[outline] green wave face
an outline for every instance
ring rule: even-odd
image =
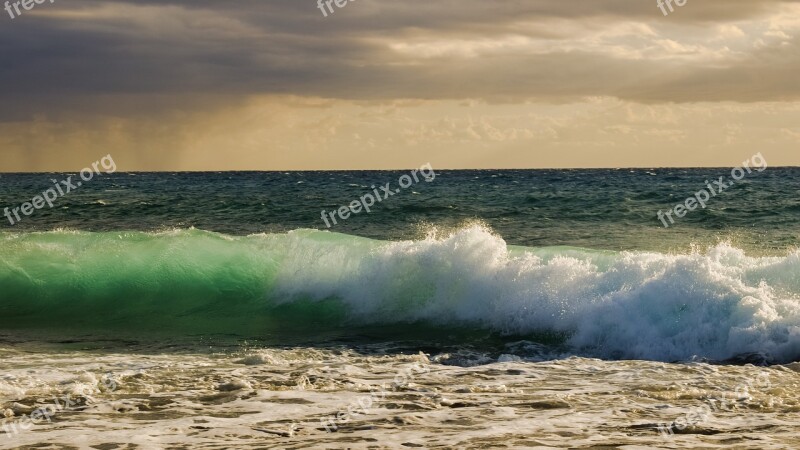
[[[312,326],[314,322],[338,324],[343,312],[333,304],[313,304],[300,300],[290,305],[275,300],[274,286],[279,264],[293,251],[288,236],[258,236],[239,238],[193,230],[154,234],[132,232],[110,233],[58,232],[3,235],[0,250],[0,327],[5,329],[34,328],[164,330],[195,332],[224,332],[250,334],[274,331],[292,325]],[[334,237],[317,234],[321,246]]]

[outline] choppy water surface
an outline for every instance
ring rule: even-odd
[[[432,182],[420,181],[377,204],[369,214],[361,213],[337,224],[331,231],[383,240],[419,239],[432,225],[440,229],[461,228],[465,222],[482,221],[512,245],[539,246],[565,245],[606,250],[688,250],[692,244],[712,244],[725,240],[750,251],[780,251],[800,243],[800,168],[770,168],[747,176],[709,201],[707,208],[693,211],[666,230],[656,216],[658,210],[668,210],[724,175],[730,183],[731,168],[703,169],[437,171]],[[325,229],[321,210],[333,211],[390,182],[391,190],[399,188],[399,178],[408,171],[363,171],[351,172],[140,173],[116,173],[96,178],[58,200],[55,208],[39,210],[15,226],[0,222],[0,231],[47,231],[58,228],[92,231],[154,231],[193,228],[235,235],[282,232],[298,229]],[[0,208],[17,206],[53,185],[51,180],[61,180],[72,174],[0,174]]]

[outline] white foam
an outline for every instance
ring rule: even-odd
[[[510,333],[559,332],[571,334],[569,343],[576,349],[601,357],[650,359],[664,361],[689,359],[696,356],[723,360],[744,353],[765,353],[782,362],[797,359],[800,353],[800,253],[793,252],[783,257],[752,257],[724,243],[703,252],[675,255],[646,252],[600,252],[566,248],[510,249],[502,238],[482,227],[472,226],[441,238],[389,243],[312,232],[290,233],[284,243],[286,255],[279,267],[273,299],[286,302],[301,298],[323,299],[338,298],[347,305],[351,319],[359,323],[406,322],[423,321],[451,325],[470,325]]]

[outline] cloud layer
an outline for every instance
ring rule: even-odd
[[[766,122],[763,111],[793,111],[800,98],[800,85],[795,81],[800,67],[800,0],[693,0],[664,17],[654,2],[633,0],[404,0],[354,0],[325,18],[313,0],[159,1],[59,0],[41,5],[13,20],[0,17],[0,56],[5,62],[0,74],[0,126],[6,133],[0,140],[8,165],[0,170],[32,170],[65,166],[63,158],[54,157],[60,145],[76,149],[106,142],[128,152],[131,169],[184,169],[187,152],[204,144],[185,136],[213,116],[216,124],[229,124],[207,139],[225,145],[247,146],[255,154],[274,152],[268,140],[281,140],[283,147],[303,147],[308,129],[264,135],[273,119],[244,130],[235,118],[259,110],[289,115],[276,121],[293,121],[293,114],[308,114],[323,122],[355,108],[369,116],[387,108],[405,111],[416,101],[428,123],[398,118],[372,140],[388,146],[397,132],[425,150],[449,133],[462,136],[440,152],[455,155],[457,148],[478,148],[493,136],[513,136],[520,148],[504,143],[482,151],[510,153],[500,158],[510,167],[532,164],[523,152],[525,144],[595,142],[593,125],[613,128],[621,141],[608,141],[623,164],[634,147],[630,133],[641,144],[655,138],[624,115],[598,113],[592,105],[603,104],[635,110],[651,107],[679,115],[678,122],[713,109],[738,121]],[[594,115],[570,121],[571,126],[524,122],[528,116],[541,117],[554,107],[574,118],[591,109]],[[322,147],[340,156],[333,166],[341,167],[357,156],[349,150],[364,143],[353,137]],[[506,131],[482,136],[476,123],[490,123],[496,113],[512,124]],[[688,147],[702,145],[703,139],[686,129],[667,137]],[[451,158],[450,168],[485,164],[489,154],[477,149],[475,159]],[[279,167],[318,168],[312,155],[299,152],[298,159]],[[779,159],[800,164],[789,141],[775,146]],[[367,125],[350,133],[361,138],[378,130]],[[268,169],[277,155],[271,154],[253,168]],[[203,168],[223,167],[211,154]],[[793,133],[791,126],[772,129],[772,134]],[[469,125],[459,104],[470,103]],[[256,134],[265,140],[260,148],[251,141]],[[753,119],[743,119],[737,108],[745,108]],[[420,161],[402,161],[395,164],[418,166]],[[740,139],[753,139],[745,127]],[[350,117],[350,129],[362,119]],[[576,155],[572,166],[584,166]],[[667,165],[689,165],[677,159]],[[713,153],[722,166],[722,153]]]

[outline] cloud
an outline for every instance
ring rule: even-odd
[[[279,0],[223,2],[215,1],[73,1],[43,5],[3,26],[0,37],[7,44],[0,51],[0,57],[11,63],[0,73],[0,95],[13,101],[2,104],[3,117],[68,108],[74,97],[111,95],[252,94],[288,94],[364,100],[403,98],[480,98],[506,101],[539,98],[550,101],[567,101],[586,95],[610,95],[637,101],[695,101],[712,100],[753,101],[761,99],[797,98],[798,87],[789,76],[798,63],[798,24],[760,31],[759,26],[800,12],[797,1],[764,0],[691,2],[665,18],[648,2],[579,0],[492,1],[463,0],[386,2],[358,0],[325,19],[312,1]],[[754,94],[749,83],[754,70],[773,81]],[[764,40],[763,48],[729,47],[729,38],[751,43],[757,38]],[[716,36],[726,40],[710,42]]]
[[[185,166],[188,146],[187,129],[212,116],[240,134],[260,136],[257,122],[249,122],[250,132],[221,115],[252,111],[249,106],[268,97],[281,114],[300,114],[305,108],[348,109],[360,104],[367,117],[404,102],[445,105],[472,102],[478,111],[504,104],[531,105],[546,111],[549,105],[566,105],[580,112],[598,99],[632,105],[771,103],[800,101],[800,86],[795,82],[800,56],[800,0],[694,0],[665,17],[653,2],[624,0],[412,0],[396,1],[358,0],[324,18],[313,0],[129,0],[67,0],[39,5],[12,21],[5,16],[0,27],[0,57],[5,62],[0,74],[0,122],[7,134],[3,151],[17,167],[39,167],[45,161],[58,161],[55,140],[37,137],[36,133],[60,136],[76,148],[92,139],[129,150],[133,167],[147,166],[151,155],[169,154],[164,167]],[[515,118],[489,120],[477,117],[472,120],[426,121],[406,128],[404,121],[393,124],[405,131],[392,139],[421,143],[435,141],[456,147],[466,142],[514,144],[534,140],[578,135],[576,122],[566,129],[545,121],[529,128]],[[392,144],[376,134],[351,128],[344,120],[325,117],[317,129],[337,132],[321,136],[338,146]],[[642,142],[659,136],[674,142],[692,143],[692,133],[637,128],[622,122],[602,124],[601,140],[629,138]],[[306,139],[299,130],[295,135],[280,134],[285,147]],[[223,146],[225,133],[219,129],[214,141]],[[673,109],[670,114],[682,114],[687,117],[691,111]],[[380,132],[392,135],[390,126]]]

